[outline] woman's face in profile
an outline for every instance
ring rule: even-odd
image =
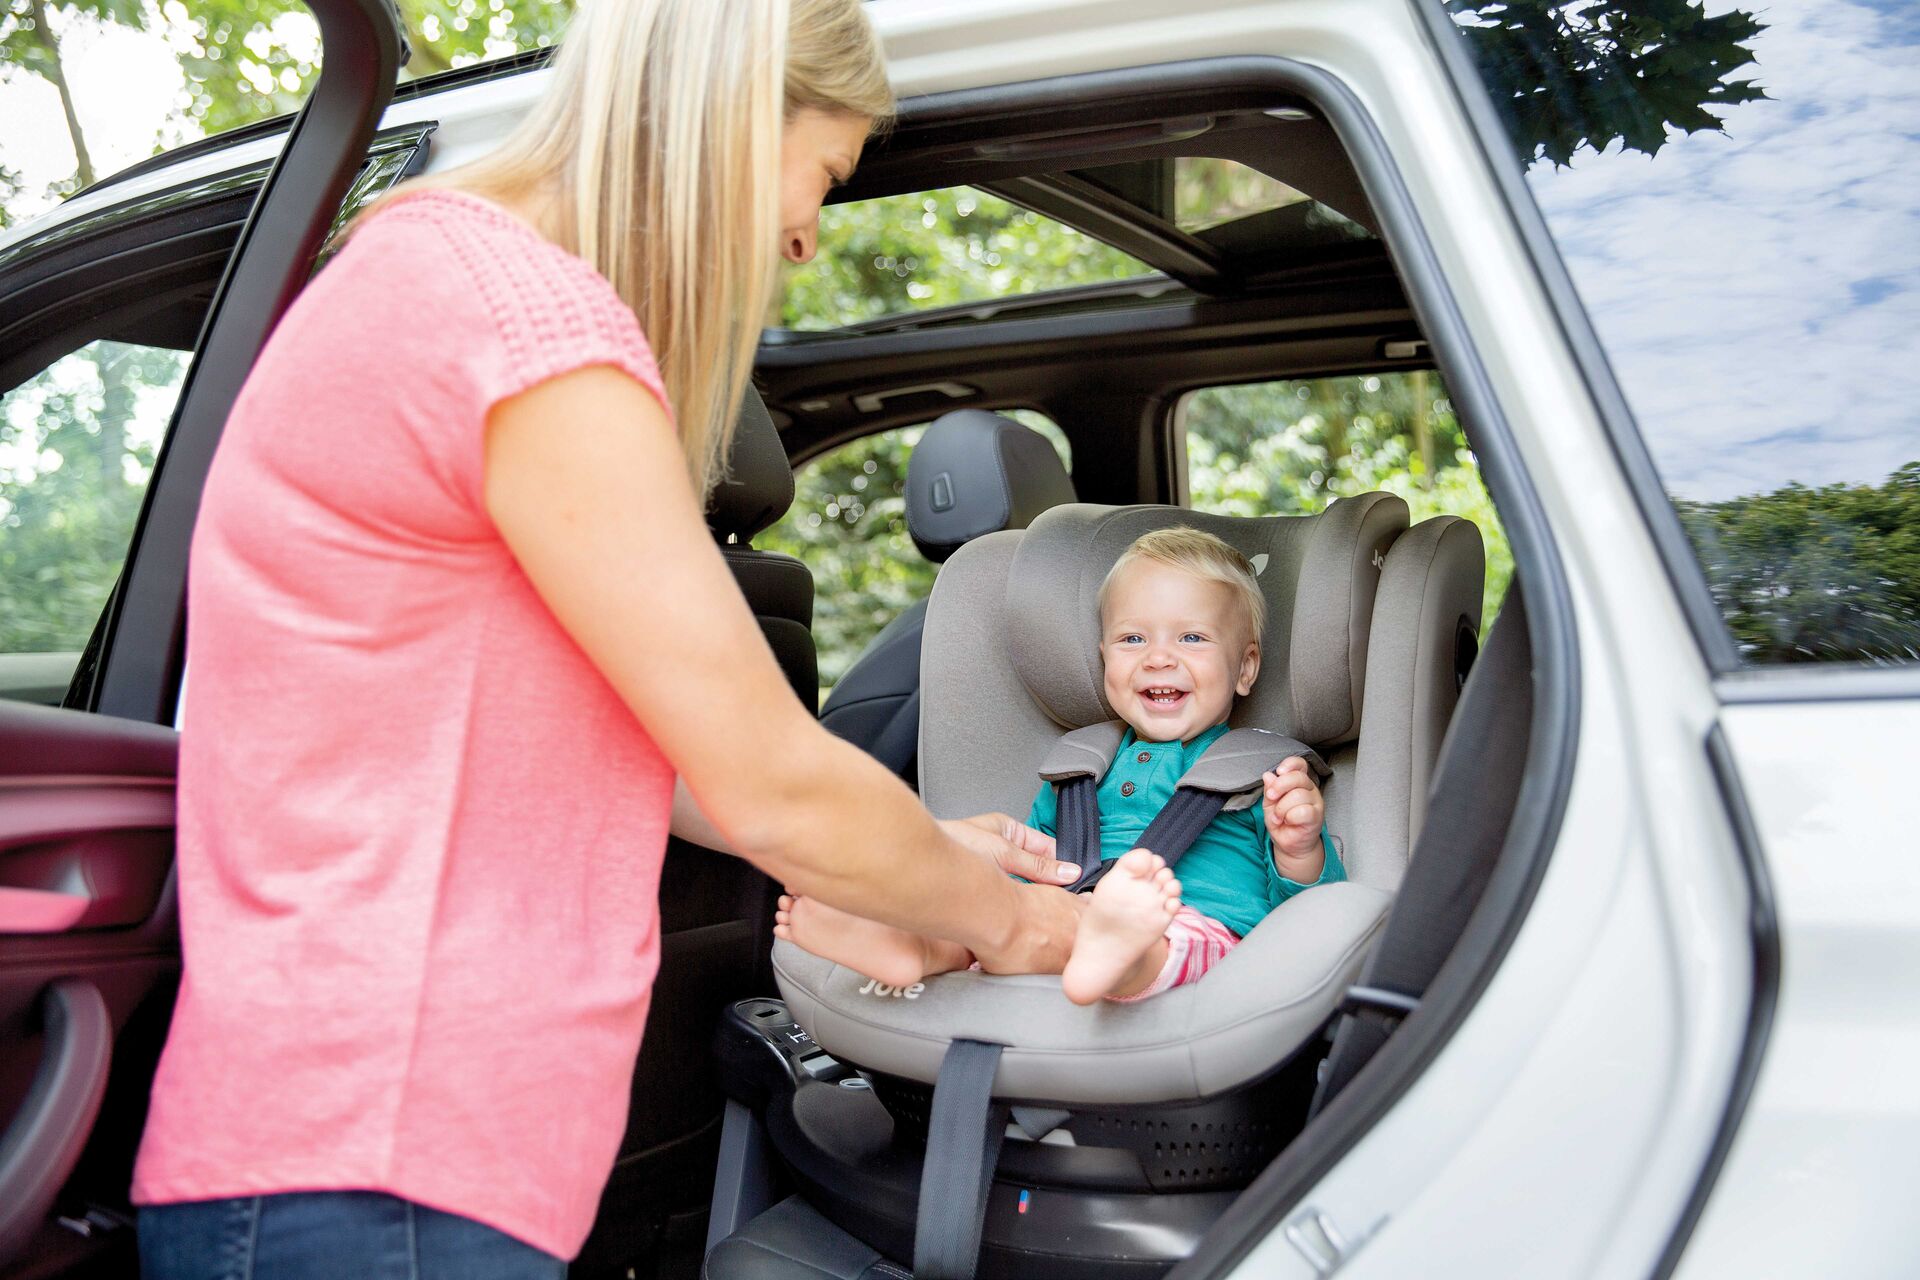
[[[781,253],[788,262],[803,263],[810,261],[816,252],[819,210],[828,191],[851,178],[872,124],[866,117],[803,108],[785,123],[782,139],[781,219]]]

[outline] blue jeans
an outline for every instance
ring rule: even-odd
[[[382,1193],[357,1191],[292,1193],[141,1207],[137,1232],[142,1280],[430,1280],[563,1280],[566,1262],[481,1223]]]

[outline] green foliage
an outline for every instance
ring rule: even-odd
[[[790,269],[777,322],[798,330],[831,328],[889,314],[1151,274],[1151,269],[1129,255],[989,193],[963,187],[836,205],[822,212],[818,255],[810,265]]]
[[[1617,139],[1626,148],[1654,155],[1668,140],[1669,126],[1685,133],[1723,129],[1720,109],[1767,97],[1751,80],[1726,81],[1725,76],[1756,59],[1749,43],[1765,28],[1752,13],[1737,9],[1708,17],[1703,0],[1604,0],[1598,3],[1571,3],[1567,0],[1441,0],[1473,46],[1473,55],[1495,103],[1503,105],[1510,135],[1523,164],[1543,157],[1564,166],[1582,145],[1600,151]]]
[[[1880,486],[1838,484],[1814,490],[1794,483],[1773,492],[1714,503],[1676,502],[1683,523],[1705,568],[1714,594],[1746,662],[1920,661],[1920,461],[1905,464]]]
[[[1185,412],[1191,505],[1198,509],[1244,516],[1316,513],[1338,497],[1384,489],[1407,500],[1414,523],[1437,514],[1453,514],[1475,523],[1485,542],[1487,569],[1481,625],[1483,636],[1497,612],[1513,572],[1509,544],[1439,377],[1418,371],[1303,381],[1281,381],[1208,389],[1189,398]]]
[[[829,451],[798,468],[795,501],[783,519],[754,539],[757,547],[796,556],[812,570],[816,582],[815,634],[824,696],[883,627],[909,605],[929,594],[937,568],[919,553],[906,529],[904,489],[909,456],[926,428],[915,426],[878,433]],[[1016,408],[1002,411],[1047,436],[1068,464],[1068,444],[1057,426],[1038,413]]]
[[[76,651],[84,645],[124,560],[156,448],[186,369],[186,353],[100,341],[66,357],[0,399],[0,652]]]
[[[884,432],[850,443],[799,469],[794,503],[782,520],[754,540],[757,547],[796,556],[812,570],[816,585],[815,640],[819,652],[822,687],[829,690],[868,643],[900,611],[930,592],[936,567],[920,555],[906,531],[904,487],[908,457],[925,428],[913,427]]]
[[[318,74],[318,46],[313,22],[299,0],[197,0],[190,8],[172,0],[165,6],[171,38],[187,79],[183,109],[209,135],[296,109]],[[556,42],[573,10],[572,0],[399,0],[398,6],[413,54],[404,74],[422,76],[522,49],[545,47]]]

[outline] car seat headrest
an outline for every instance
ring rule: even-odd
[[[726,472],[714,488],[708,502],[707,519],[710,529],[722,542],[733,536],[743,543],[778,520],[792,504],[795,491],[794,474],[776,426],[759,393],[749,383],[740,408],[738,425],[728,458]]]
[[[906,484],[907,529],[922,554],[938,564],[973,538],[1001,530],[1026,528],[1041,511],[1076,500],[1073,485],[1053,446],[1042,435],[1000,414],[964,408],[947,414],[929,426],[910,456]]]
[[[1261,671],[1252,693],[1238,702],[1231,722],[1281,731],[1317,748],[1338,745],[1358,737],[1374,600],[1387,547],[1408,525],[1408,505],[1395,495],[1372,493],[1336,501],[1318,515],[1262,518],[1229,517],[1164,506],[1111,507],[1076,504],[1047,511],[1026,531],[1013,557],[1006,588],[1008,651],[1023,684],[1052,719],[1070,729],[1113,718],[1103,691],[1096,598],[1100,584],[1125,548],[1148,530],[1185,524],[1215,534],[1246,555],[1258,573],[1268,606]]]

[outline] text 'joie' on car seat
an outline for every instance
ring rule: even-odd
[[[1311,1052],[1379,930],[1423,816],[1428,782],[1478,630],[1484,569],[1480,536],[1470,523],[1442,515],[1410,530],[1404,501],[1380,492],[1338,500],[1317,516],[1235,519],[1167,507],[1060,506],[1023,532],[996,533],[963,547],[940,576],[928,610],[923,676],[922,794],[936,815],[1027,810],[1040,760],[1063,732],[1112,718],[1103,701],[1094,593],[1121,551],[1146,530],[1183,523],[1217,533],[1257,567],[1269,610],[1261,677],[1232,720],[1285,733],[1315,747],[1336,771],[1326,787],[1329,826],[1342,848],[1350,881],[1316,888],[1285,901],[1201,981],[1135,1004],[1071,1005],[1054,977],[947,974],[898,992],[783,943],[773,963],[784,1000],[736,1005],[719,1041],[730,1092],[754,1106],[801,1194],[748,1222],[709,1254],[710,1277],[886,1274],[889,1259],[913,1259],[915,1276],[1083,1276],[1158,1275],[1187,1254],[1211,1222],[1299,1128],[1313,1085]]]

